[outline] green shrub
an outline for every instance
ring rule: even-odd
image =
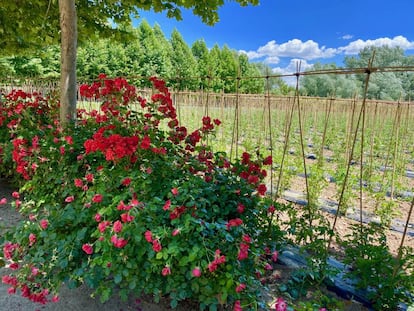
[[[26,298],[42,303],[57,300],[59,288],[63,282],[72,288],[86,282],[105,302],[116,290],[123,299],[130,294],[152,294],[156,299],[168,294],[173,308],[180,300],[191,299],[199,302],[201,308],[230,304],[255,309],[261,304],[259,275],[269,267],[263,254],[265,248],[273,252],[282,234],[276,226],[269,231],[268,201],[263,197],[267,188],[262,182],[267,173],[261,166],[271,164],[271,158],[253,157],[244,152],[241,159],[231,164],[222,153],[215,153],[202,143],[208,135],[214,135],[214,128],[221,122],[204,116],[200,128],[191,133],[179,123],[168,91],[163,81],[153,78],[154,87],[158,90],[149,101],[136,95],[135,88],[120,78],[111,80],[101,76],[98,82],[81,87],[81,95],[94,98],[101,103],[99,111],[79,111],[79,119],[76,124],[64,129],[52,118],[23,127],[17,125],[9,142],[5,138],[9,134],[1,133],[5,159],[12,154],[14,168],[24,181],[14,204],[26,218],[12,233],[3,245],[4,257],[11,271],[10,275],[3,277],[3,282],[9,284],[11,293],[19,289]],[[21,99],[9,99],[10,106]],[[138,108],[131,110],[131,104]]]
[[[401,249],[401,254],[396,258],[389,252],[383,227],[372,222],[369,226],[354,225],[352,233],[346,236],[343,244],[345,248],[345,257],[344,262],[350,265],[350,271],[346,274],[356,281],[357,287],[368,291],[367,295],[376,310],[396,310],[399,303],[404,302],[413,303],[414,279],[410,272],[412,272],[414,267],[414,256],[413,249],[409,247],[405,247]]]

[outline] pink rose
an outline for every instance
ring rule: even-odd
[[[36,235],[32,233],[30,233],[29,236],[29,246],[31,246],[36,243]]]
[[[192,271],[192,275],[195,277],[200,277],[201,275],[201,269],[199,267],[195,267]]]
[[[147,230],[144,234],[144,236],[147,242],[152,243],[153,239],[152,236],[152,232],[149,230]]]
[[[93,247],[89,244],[83,244],[82,249],[86,254],[91,255],[93,252]]]
[[[68,203],[70,203],[74,201],[74,196],[69,196],[65,198],[65,202]]]
[[[92,202],[97,203],[103,202],[102,201],[103,197],[102,194],[95,194],[92,199]]]
[[[46,228],[47,230],[48,224],[49,226],[48,220],[44,219],[40,220],[40,227],[45,230]]]
[[[163,276],[166,276],[171,274],[171,270],[169,266],[165,266],[162,270],[162,272],[161,272]]]
[[[123,226],[121,221],[117,220],[117,222],[116,220],[113,226],[113,231],[116,233],[118,233],[122,231]]]
[[[157,240],[153,240],[152,244],[154,245],[152,247],[155,252],[160,252],[162,249],[162,247],[159,241]]]

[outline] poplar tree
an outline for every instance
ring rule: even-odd
[[[193,89],[197,82],[193,79],[198,75],[197,68],[197,63],[195,58],[191,50],[182,37],[180,33],[176,30],[174,30],[171,35],[171,39],[170,41],[172,49],[171,61],[174,69],[172,74],[179,78],[176,86],[180,89]]]

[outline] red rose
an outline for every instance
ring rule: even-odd
[[[93,247],[89,244],[83,244],[82,249],[86,254],[91,255],[93,252]]]

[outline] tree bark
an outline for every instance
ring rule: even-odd
[[[76,78],[77,37],[77,18],[75,0],[59,0],[60,23],[61,33],[61,67],[60,90],[60,118],[61,124],[65,125],[76,120],[77,85]]]

